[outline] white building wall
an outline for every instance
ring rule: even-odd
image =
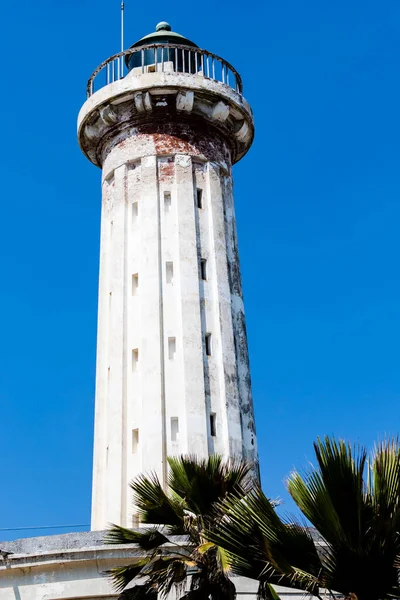
[[[95,531],[22,539],[9,542],[1,542],[1,548],[11,553],[0,563],[0,600],[117,600],[120,594],[112,587],[110,579],[105,576],[105,572],[113,568],[132,564],[138,557],[131,545],[103,545],[104,531]],[[238,600],[255,600],[258,582],[240,577],[233,577]],[[277,591],[283,600],[303,600],[307,597],[303,592],[277,587]],[[177,600],[183,595],[172,590],[167,600]]]
[[[0,600],[117,600],[120,594],[113,589],[110,580],[105,577],[105,571],[116,567],[132,564],[132,549],[119,547],[101,547],[70,550],[63,550],[56,553],[52,552],[45,552],[28,555],[16,555],[8,564],[0,567]],[[257,594],[258,582],[240,577],[232,577],[236,588],[237,600],[256,600]],[[300,591],[277,587],[275,588],[282,600],[304,600],[311,597]],[[168,600],[179,600],[182,594],[173,589],[168,596]]]
[[[246,340],[239,356],[235,345],[241,319],[235,313],[242,310],[239,269],[233,247],[236,239],[230,168],[225,162],[213,162],[195,153],[174,151],[166,155],[158,151],[153,136],[133,136],[112,148],[103,167],[103,193],[99,301],[92,529],[102,529],[110,522],[131,526],[135,524],[129,482],[140,473],[155,472],[164,484],[167,476],[166,456],[189,453],[204,457],[211,453],[220,453],[227,457],[254,457],[254,427],[248,437],[243,406],[251,392],[249,380],[239,381],[238,374],[247,371],[247,347]],[[211,334],[211,356],[206,355],[205,334]],[[206,259],[206,279],[202,280],[201,259]],[[211,431],[211,413],[214,419],[215,431]],[[198,206],[198,189],[201,194],[201,207]]]

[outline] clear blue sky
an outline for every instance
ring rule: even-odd
[[[400,6],[396,0],[335,0],[283,0],[189,4],[160,1],[142,3],[126,0],[127,45],[152,30],[157,21],[168,20],[174,29],[233,63],[243,77],[245,95],[255,111],[256,137],[251,151],[235,169],[235,192],[262,476],[265,490],[271,497],[286,496],[283,480],[293,466],[303,467],[312,456],[312,440],[319,434],[334,434],[371,445],[378,437],[398,431],[400,391],[400,286],[399,261],[400,187],[399,110]],[[1,3],[2,37],[1,154],[0,285],[1,343],[0,348],[1,460],[0,527],[89,523],[91,482],[100,202],[100,172],[81,155],[76,140],[76,115],[85,98],[86,80],[97,65],[119,49],[119,0],[27,1]],[[19,533],[0,534],[0,539],[18,537]]]

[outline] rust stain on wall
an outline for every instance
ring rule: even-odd
[[[214,131],[209,132],[195,123],[158,123],[151,126],[142,126],[137,129],[137,135],[150,136],[154,142],[157,155],[188,154],[194,156],[202,156],[207,160],[215,162],[231,162],[231,156],[225,141]]]

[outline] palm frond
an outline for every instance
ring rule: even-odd
[[[117,591],[121,591],[125,589],[127,585],[131,583],[137,576],[141,575],[143,567],[147,565],[149,559],[142,559],[131,565],[120,567],[116,567],[105,572],[104,575],[111,579],[113,587]]]
[[[114,524],[110,524],[110,528],[107,532],[104,537],[104,544],[137,544],[142,534],[134,530],[125,528],[121,526]]]
[[[175,587],[177,591],[181,591],[183,587],[183,583],[187,578],[188,561],[183,557],[171,554],[169,555],[160,556],[152,561],[143,571],[143,572],[148,578],[149,583],[155,588],[162,597],[167,597],[172,588]]]
[[[280,600],[280,596],[279,596],[274,588],[271,584],[263,582],[261,582],[258,589],[257,596],[258,600]]]
[[[400,521],[400,447],[398,439],[394,438],[380,443],[376,446],[372,459],[371,470],[373,478],[373,485],[371,491],[371,499],[377,515],[382,525],[391,529],[394,527],[399,529]]]
[[[162,524],[168,526],[173,526],[175,529],[175,533],[179,533],[183,520],[183,508],[180,502],[167,495],[163,489],[156,475],[154,474],[149,476],[140,475],[134,480],[130,484],[134,494],[133,500],[135,505],[138,509],[140,519],[142,523],[149,524]]]
[[[131,588],[125,590],[118,596],[118,600],[157,600],[157,592],[150,586],[145,584],[143,585],[137,585]]]
[[[197,547],[197,552],[201,554],[203,554],[212,548],[216,547],[214,546],[216,545],[212,542],[206,542]]]
[[[231,567],[228,553],[226,552],[224,548],[223,548],[219,546],[218,545],[216,555],[219,566],[222,572],[226,575],[231,572]]]
[[[237,574],[259,580],[266,584],[279,584],[314,592],[318,589],[317,575],[321,569],[321,562],[314,541],[307,528],[293,521],[286,523],[280,519],[275,510],[275,504],[268,499],[258,487],[242,499],[228,498],[220,506],[220,517],[216,519],[211,530],[206,531],[206,537],[224,549],[233,572]],[[270,593],[269,588],[261,588],[260,592],[264,594]]]
[[[190,590],[186,592],[183,596],[181,596],[180,600],[204,600],[205,596],[203,590],[199,589],[193,589],[195,590]]]
[[[228,498],[219,505],[219,514],[215,517],[212,528],[205,532],[206,538],[223,548],[226,554],[226,559],[236,574],[257,580],[269,561],[269,541],[254,520],[254,503],[258,500],[265,505],[265,511],[262,516],[270,522],[271,518],[276,516],[268,500],[262,493],[260,489],[240,500],[233,498]],[[274,532],[270,529],[270,535],[276,540]]]
[[[113,524],[110,530],[105,534],[104,540],[106,544],[137,544],[139,548],[145,551],[149,551],[170,541],[165,535],[161,533],[157,527],[139,531],[132,530]]]
[[[366,459],[366,451],[362,448],[357,452],[352,450],[349,444],[326,437],[323,441],[319,438],[314,446],[318,464],[318,469],[312,468],[303,477],[297,472],[293,472],[289,477],[287,484],[288,490],[294,500],[303,513],[325,539],[329,539],[333,543],[339,543],[345,539],[347,544],[353,547],[360,547],[362,526],[360,519],[364,504],[364,486],[363,475]]]
[[[220,455],[212,455],[205,459],[199,459],[194,456],[186,456],[170,457],[168,461],[170,466],[169,487],[178,497],[184,499],[186,505],[193,513],[203,516],[208,514],[214,503],[220,501],[229,494],[237,493],[243,494],[245,489],[250,483],[251,464],[232,460],[224,461]]]
[[[209,563],[208,567],[205,567],[192,574],[190,585],[190,594],[186,594],[184,597],[217,600],[234,600],[236,596],[236,588],[232,581],[218,570],[216,567],[216,562],[213,568]]]
[[[346,537],[349,544],[356,548],[360,547],[361,539],[362,524],[360,518],[364,503],[364,481],[363,477],[366,461],[367,453],[365,448],[352,449],[351,445],[341,440],[337,441],[326,436],[323,441],[319,439],[313,444],[324,485],[333,507],[338,517],[342,531]]]
[[[187,577],[187,566],[183,560],[170,560],[166,566],[165,570],[163,572],[163,577],[158,576],[157,581],[159,593],[166,598],[174,587],[178,593],[183,591],[185,582]]]

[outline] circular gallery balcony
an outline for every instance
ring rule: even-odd
[[[157,25],[156,31],[139,40],[129,49],[112,56],[98,66],[89,79],[87,86],[87,99],[80,112],[78,119],[78,136],[82,150],[94,164],[101,166],[112,138],[115,144],[123,136],[128,135],[132,127],[145,127],[149,129],[166,128],[168,124],[185,125],[201,133],[208,131],[223,137],[230,150],[231,162],[235,163],[246,153],[252,142],[254,131],[252,111],[242,94],[242,81],[240,75],[231,64],[211,52],[202,49],[186,38],[172,31],[168,23],[162,22]]]
[[[242,95],[242,81],[240,76],[233,66],[223,59],[212,53],[202,49],[180,44],[166,44],[154,43],[132,48],[114,55],[99,65],[88,80],[87,89],[88,98],[96,91],[105,86],[124,78],[130,72],[138,75],[148,73],[184,73],[206,78],[226,85]]]

